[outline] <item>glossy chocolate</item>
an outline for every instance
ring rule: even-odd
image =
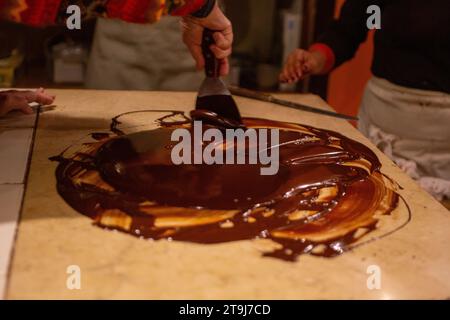
[[[334,132],[301,125],[253,118],[242,119],[246,128],[278,128],[280,132],[280,168],[278,174],[271,176],[260,175],[260,165],[173,165],[170,156],[174,143],[170,141],[171,133],[179,127],[191,129],[188,119],[176,122],[165,122],[165,117],[159,120],[161,128],[125,135],[117,128],[118,118],[113,119],[111,130],[114,134],[93,134],[96,141],[86,145],[70,159],[63,156],[52,158],[60,162],[56,172],[58,191],[68,204],[81,213],[94,219],[96,224],[102,227],[116,229],[144,238],[173,240],[208,244],[262,238],[277,242],[280,247],[264,255],[292,261],[304,253],[328,257],[339,255],[377,228],[378,217],[389,215],[398,203],[399,197],[389,182],[380,172],[381,165],[377,157],[368,147]],[[210,114],[201,115],[196,110],[195,118],[210,119],[205,127],[220,126],[221,119],[215,124]]]

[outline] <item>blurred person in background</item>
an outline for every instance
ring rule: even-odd
[[[359,130],[391,158],[426,190],[440,200],[445,198],[450,199],[450,27],[448,15],[450,11],[450,0],[346,0],[339,19],[307,50],[298,49],[289,56],[280,75],[280,81],[290,83],[299,81],[310,75],[319,75],[329,73],[346,61],[353,58],[360,44],[365,41],[369,30],[366,23],[368,18],[367,9],[370,5],[378,5],[381,9],[381,29],[375,31],[374,56],[372,66],[373,77],[367,85],[359,113]]]
[[[176,77],[177,71],[184,69],[191,64],[172,52],[180,51],[177,45],[181,39],[165,37],[164,33],[154,33],[147,25],[159,21],[163,15],[181,16],[182,40],[195,61],[196,69],[201,70],[205,66],[201,48],[202,35],[204,28],[215,30],[214,36],[216,44],[210,47],[221,63],[221,74],[226,75],[229,71],[228,57],[231,53],[233,37],[232,26],[219,7],[216,0],[77,0],[73,1],[59,0],[2,0],[0,4],[0,19],[41,27],[54,24],[64,24],[68,16],[66,12],[69,5],[77,5],[81,8],[82,20],[98,17],[109,18],[111,22],[100,21],[95,40],[91,61],[89,65],[87,82],[93,87],[101,87],[103,83],[110,81],[109,88],[138,89],[141,84],[147,89],[155,89],[155,86],[147,86],[151,82],[149,78],[158,79],[157,68],[146,68],[150,62],[156,62],[156,66],[160,65],[164,56],[176,56],[169,64],[172,69],[172,76]],[[0,96],[0,116],[12,110],[20,110],[26,113],[33,112],[27,104],[34,102],[45,104],[52,103],[54,98],[46,93],[42,88],[35,91],[1,91]],[[166,44],[153,50],[152,45],[158,43]],[[127,78],[132,84],[126,88]],[[142,78],[143,72],[151,76]],[[159,40],[154,39],[154,35],[159,35]],[[190,79],[183,83],[191,83]],[[126,45],[121,48],[121,43]]]

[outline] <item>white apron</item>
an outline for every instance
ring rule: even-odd
[[[370,139],[373,143],[393,160],[423,188],[439,200],[446,198],[450,200],[450,95],[445,93],[413,89],[399,86],[382,79],[373,77],[369,82],[366,88],[359,114],[360,119],[359,126],[360,131]]]
[[[153,24],[138,24],[128,23],[115,19],[98,19],[94,39],[87,70],[86,88],[94,89],[141,90],[184,91],[197,91],[204,77],[203,72],[196,72],[195,63],[187,48],[183,43],[180,29],[179,18],[166,16],[157,23]]]

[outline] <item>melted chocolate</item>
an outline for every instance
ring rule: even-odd
[[[92,135],[97,141],[85,146],[72,158],[54,157],[60,163],[56,172],[58,192],[74,209],[94,219],[97,225],[123,231],[141,237],[155,239],[168,239],[208,244],[260,238],[271,239],[281,247],[264,255],[291,261],[295,261],[298,255],[305,253],[328,257],[336,256],[346,251],[362,237],[356,232],[363,230],[364,236],[377,228],[378,216],[390,214],[397,205],[399,197],[387,184],[380,171],[381,164],[375,154],[364,145],[333,132],[300,125],[253,118],[243,119],[245,127],[258,129],[265,128],[280,128],[280,157],[278,174],[271,176],[260,175],[260,164],[230,165],[173,165],[170,157],[173,144],[170,140],[172,131],[181,127],[190,128],[188,119],[175,122],[165,122],[166,116],[159,121],[161,128],[125,135],[117,127],[118,119],[114,118],[111,130],[117,135],[97,134]],[[214,122],[210,114],[199,114],[196,110],[195,118],[208,118],[210,123]],[[182,114],[173,113],[167,117]]]

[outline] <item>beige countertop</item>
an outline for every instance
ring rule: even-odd
[[[57,97],[55,110],[40,114],[23,206],[7,282],[6,298],[116,299],[127,298],[150,299],[218,299],[283,299],[342,298],[383,299],[410,298],[450,298],[450,216],[447,210],[419,187],[379,151],[373,148],[383,163],[382,172],[404,187],[399,192],[411,209],[411,219],[407,225],[391,235],[366,244],[333,259],[302,255],[296,263],[261,257],[258,241],[243,241],[213,245],[203,245],[178,242],[140,240],[129,235],[93,227],[92,221],[70,208],[56,192],[55,168],[57,164],[47,158],[60,154],[66,147],[85,139],[91,132],[108,132],[111,118],[124,112],[152,109],[191,110],[195,100],[195,93],[93,91],[73,90],[52,90]],[[370,146],[369,141],[346,121],[325,117],[246,99],[236,98],[243,115],[300,123],[336,131]],[[284,98],[322,108],[329,108],[324,101],[313,95],[283,95]],[[81,289],[71,290],[67,288],[68,266],[79,266]],[[367,285],[370,270],[375,265],[381,273],[381,289],[370,290]],[[397,217],[404,220],[405,212],[400,212]]]

